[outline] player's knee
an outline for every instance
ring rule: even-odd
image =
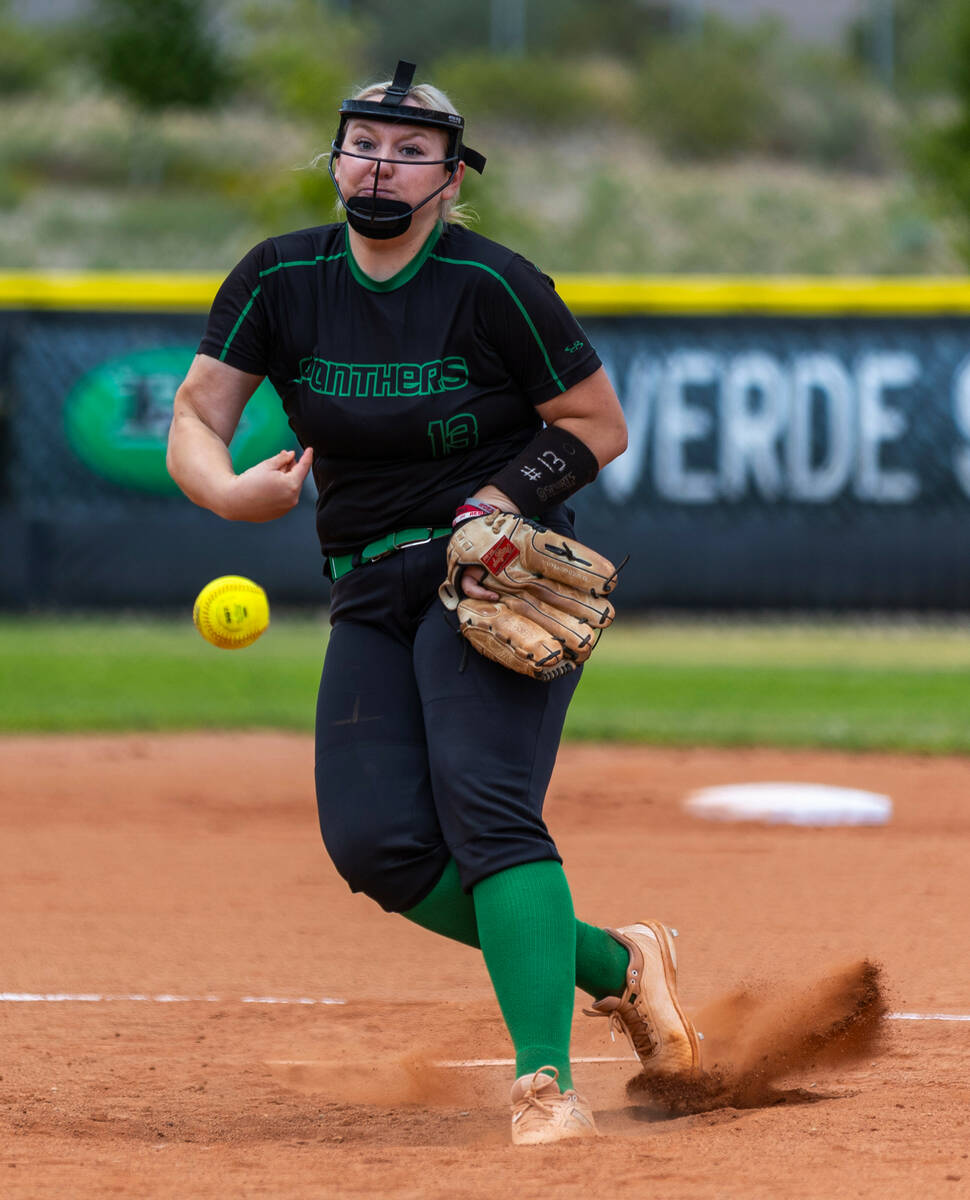
[[[321,825],[323,840],[328,854],[337,870],[354,891],[368,891],[367,882],[375,872],[376,850],[372,838],[362,829]]]
[[[388,912],[405,912],[424,896],[439,876],[449,856],[444,843],[440,841],[433,845],[404,847],[394,844],[383,845],[370,831],[363,829],[323,830],[323,840],[331,860],[352,891],[365,894]]]

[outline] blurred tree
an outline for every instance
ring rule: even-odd
[[[864,64],[876,78],[892,86],[908,99],[949,91],[956,57],[959,51],[954,35],[967,8],[967,0],[867,0],[858,17],[848,26],[848,53],[860,64]]]
[[[348,11],[356,17],[366,17],[373,31],[368,64],[382,78],[393,71],[394,64],[401,58],[416,62],[420,71],[430,72],[439,58],[480,55],[485,47],[501,53],[527,53],[543,55],[558,48],[560,29],[575,9],[592,6],[603,10],[607,20],[616,21],[610,0],[467,0],[459,5],[452,0],[412,0],[408,5],[396,0],[351,0]]]
[[[765,149],[772,155],[824,166],[879,174],[899,160],[894,152],[895,130],[899,115],[898,106],[891,102],[874,76],[849,57],[832,48],[783,40],[774,46],[765,67],[773,104],[763,116]]]
[[[442,59],[430,74],[471,121],[493,120],[532,129],[551,130],[577,126],[585,122],[597,124],[596,97],[572,63],[550,56],[531,56],[525,60],[516,55],[466,54]]]
[[[642,128],[670,158],[713,160],[752,155],[766,155],[873,173],[885,169],[890,159],[886,127],[891,118],[882,90],[843,52],[793,41],[778,20],[767,17],[754,24],[733,24],[710,14],[690,26],[652,37],[641,54],[631,106]]]
[[[237,40],[237,59],[244,94],[283,115],[320,122],[328,132],[336,123],[336,109],[355,84],[370,81],[358,78],[364,69],[365,49],[372,42],[369,24],[355,12],[353,17],[341,11],[337,0],[244,0],[238,12],[240,31]],[[393,62],[385,70],[393,71]]]
[[[9,14],[10,6],[8,0],[0,0],[0,96],[32,91],[42,87],[51,74],[56,61],[56,55],[36,31],[28,28]]]
[[[907,146],[917,176],[928,188],[940,212],[951,219],[957,232],[958,247],[965,261],[970,265],[970,7],[963,1],[939,0],[940,34],[945,30],[945,49],[941,48],[935,67],[932,91],[938,101],[917,111]]]
[[[677,5],[670,0],[564,0],[560,10],[560,22],[556,35],[557,46],[566,52],[582,54],[599,53],[630,61],[638,60],[652,41],[678,28]]]
[[[150,112],[173,106],[208,107],[223,99],[230,91],[231,77],[226,59],[206,22],[206,6],[198,0],[94,0],[87,39],[90,59],[105,85],[118,90],[142,110]]]
[[[306,0],[307,19],[314,23],[313,8],[338,30],[352,25],[367,27],[365,64],[369,79],[389,75],[399,58],[417,62],[420,72],[431,74],[438,60],[481,55],[486,49],[506,55],[526,53],[547,57],[553,53],[579,54],[602,53],[632,57],[648,35],[674,27],[677,0],[466,0],[460,5],[451,0],[412,0],[406,5],[397,0]],[[252,5],[273,14],[296,8],[292,0],[271,0],[265,5]],[[332,57],[326,36],[315,47],[329,61]],[[284,24],[277,15],[272,18],[282,30]]]
[[[760,152],[767,148],[769,117],[776,103],[765,66],[769,48],[778,35],[777,26],[769,22],[749,27],[736,27],[710,16],[692,33],[653,42],[642,57],[635,108],[647,131],[672,158],[717,159],[744,153]]]
[[[390,77],[399,58],[418,63],[419,77],[427,78],[429,69],[435,60],[444,55],[488,46],[490,42],[490,0],[469,0],[458,5],[452,0],[412,0],[406,5],[397,0],[353,0],[352,14],[367,19],[373,32],[373,40],[369,48],[369,70],[379,78]]]

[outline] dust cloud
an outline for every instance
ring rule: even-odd
[[[742,1109],[760,1107],[796,1099],[805,1100],[823,1097],[783,1090],[778,1083],[819,1067],[855,1062],[879,1053],[888,1006],[880,967],[867,959],[834,969],[810,984],[744,987],[719,999],[695,1014],[695,1024],[704,1034],[701,1070],[688,1077],[658,1076],[643,1072],[627,1083],[627,1096],[649,1116],[659,1118],[730,1108]]]

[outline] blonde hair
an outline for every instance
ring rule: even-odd
[[[419,107],[459,115],[456,107],[445,93],[433,85],[425,83],[410,86],[406,98],[413,100]],[[463,227],[467,226],[477,219],[477,213],[468,205],[453,200],[443,199],[439,203],[439,216],[443,221]],[[380,100],[392,85],[391,79],[380,82],[371,84],[359,90],[354,96],[354,100]]]

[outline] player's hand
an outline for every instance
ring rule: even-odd
[[[265,522],[285,515],[298,503],[303,484],[312,466],[313,452],[309,446],[298,459],[295,451],[285,450],[232,478],[220,514],[228,519],[255,522]]]
[[[470,567],[464,569],[460,576],[460,587],[465,596],[475,599],[489,601],[496,601],[500,599],[499,594],[482,585],[488,573],[484,567]],[[478,489],[467,503],[474,504],[479,501],[507,512],[518,512],[516,505],[507,495],[491,485],[487,484]]]
[[[461,574],[460,585],[463,592],[466,596],[475,599],[490,601],[497,601],[499,597],[498,593],[490,590],[483,586],[483,582],[487,574],[486,569],[479,567],[466,568]]]

